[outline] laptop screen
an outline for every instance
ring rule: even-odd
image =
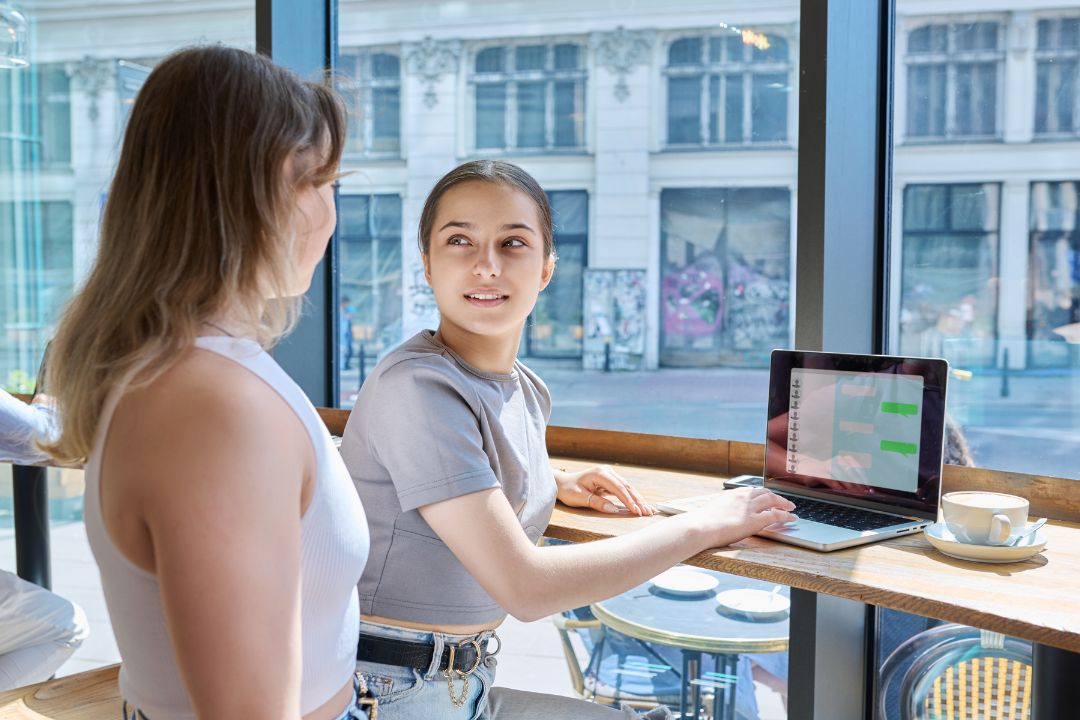
[[[769,393],[765,475],[767,487],[826,497],[840,496],[856,504],[935,519],[940,489],[948,364],[945,360],[778,350],[772,353]]]

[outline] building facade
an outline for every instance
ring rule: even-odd
[[[351,352],[372,358],[438,318],[417,251],[415,229],[426,194],[438,177],[465,159],[491,157],[518,162],[547,188],[555,214],[560,268],[529,322],[522,349],[527,356],[578,360],[591,336],[636,333],[643,367],[764,367],[770,349],[793,343],[796,238],[799,68],[799,4],[790,0],[743,3],[689,0],[594,4],[556,0],[532,5],[523,19],[518,3],[341,1],[339,75],[352,115],[340,204],[341,330]],[[892,351],[946,356],[956,364],[983,367],[1007,363],[1014,368],[1075,366],[1069,326],[1080,323],[1080,239],[1076,226],[1080,155],[1080,8],[1076,1],[900,0],[897,5],[889,306]],[[35,61],[28,70],[0,70],[0,323],[0,380],[32,369],[59,311],[93,259],[97,224],[126,115],[148,68],[172,49],[201,40],[253,47],[254,13],[250,2],[25,3],[34,24]],[[644,272],[644,302],[612,325],[595,320],[584,288],[590,272],[633,269]]]

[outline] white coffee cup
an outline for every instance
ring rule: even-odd
[[[1029,502],[1025,498],[1001,493],[978,491],[949,492],[941,497],[941,506],[943,518],[950,532],[961,542],[982,545],[1004,545],[1013,533],[1019,531],[1026,526],[1029,510]]]

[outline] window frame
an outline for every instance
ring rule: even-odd
[[[397,160],[404,157],[402,125],[404,93],[404,61],[402,47],[395,45],[377,45],[344,48],[340,51],[338,69],[340,73],[348,77],[343,94],[348,99],[356,98],[356,102],[347,105],[350,113],[349,124],[360,128],[361,149],[350,149],[348,144],[352,137],[348,137],[343,159]],[[396,89],[398,94],[398,120],[396,128],[397,148],[392,150],[373,150],[375,115],[374,91]],[[398,65],[397,78],[376,78],[372,70],[374,56],[381,54],[390,55],[396,58]]]
[[[1063,20],[1076,20],[1080,23],[1080,12],[1059,11],[1052,14],[1041,14],[1033,19],[1035,26],[1035,37],[1033,45],[1034,78],[1035,90],[1032,124],[1033,140],[1041,141],[1069,140],[1080,136],[1080,76],[1072,77],[1074,95],[1072,113],[1072,128],[1065,130],[1058,129],[1039,131],[1037,121],[1040,104],[1046,103],[1046,118],[1053,117],[1052,96],[1039,98],[1038,75],[1041,65],[1048,64],[1053,71],[1063,70],[1055,64],[1065,59],[1075,62],[1080,75],[1080,38],[1072,48],[1060,47],[1040,48],[1038,42],[1038,26],[1040,22],[1049,21],[1060,25]]]
[[[906,93],[903,144],[909,145],[957,142],[1001,142],[1004,137],[1004,115],[1003,102],[1005,86],[1007,18],[999,13],[971,15],[927,15],[908,18],[906,24],[904,55],[904,88]],[[957,66],[969,64],[975,65],[993,62],[995,68],[994,111],[994,130],[990,134],[960,132],[957,128],[957,99],[958,93]],[[912,70],[917,67],[932,67],[945,66],[944,113],[944,124],[941,134],[914,135],[912,131],[914,114],[916,110],[911,79]],[[998,25],[996,50],[956,50],[955,43],[957,25],[990,22]],[[913,55],[910,49],[911,35],[921,28],[946,27],[946,50],[922,52]]]
[[[763,25],[754,29],[759,32],[781,38],[787,43],[788,51],[786,61],[755,62],[751,48],[744,44],[743,59],[737,62],[727,60],[723,51],[719,61],[710,61],[710,45],[713,40],[729,40],[738,37],[732,34],[687,31],[667,36],[662,44],[662,64],[660,74],[662,90],[662,146],[665,151],[758,149],[771,148],[791,149],[793,145],[790,102],[785,102],[784,135],[783,139],[754,140],[753,109],[754,76],[784,73],[789,91],[796,87],[794,75],[797,65],[791,54],[794,43],[787,27],[780,25]],[[699,142],[672,142],[671,137],[671,79],[676,78],[689,78],[700,77],[698,113]],[[741,77],[742,127],[742,141],[730,142],[722,139],[725,135],[723,122],[728,79],[735,76]],[[670,52],[675,43],[689,39],[702,39],[699,64],[671,65]],[[711,126],[712,88],[714,79],[718,81],[716,104],[717,128],[717,141],[711,141]]]
[[[496,39],[473,43],[464,54],[464,66],[465,97],[468,109],[465,127],[467,152],[478,157],[508,155],[580,155],[588,152],[589,80],[588,54],[590,49],[587,39],[579,35],[553,35],[548,36]],[[518,127],[520,115],[518,84],[544,82],[544,147],[522,147],[518,145]],[[479,147],[477,134],[478,130],[477,89],[482,86],[500,86],[504,87],[503,108],[503,143],[501,147]],[[583,115],[580,127],[580,143],[572,146],[556,145],[555,83],[567,81],[575,82]],[[540,70],[516,70],[516,52],[517,48],[541,45],[545,48],[544,68]],[[476,70],[477,59],[481,52],[500,47],[504,53],[504,69],[498,72],[480,73]],[[579,58],[578,67],[573,69],[555,69],[556,47],[560,45],[573,45],[578,48]]]

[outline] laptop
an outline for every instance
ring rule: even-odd
[[[771,357],[764,476],[764,486],[796,503],[797,522],[767,527],[758,535],[813,549],[829,551],[918,532],[936,520],[941,483],[948,362],[940,359],[774,350]]]
[[[918,532],[936,520],[941,481],[946,391],[948,368],[946,360],[785,350],[773,350],[771,361],[763,486],[795,503],[796,522],[769,526],[757,535],[817,550],[830,551]],[[662,503],[660,509],[680,513],[702,502],[700,497]]]

